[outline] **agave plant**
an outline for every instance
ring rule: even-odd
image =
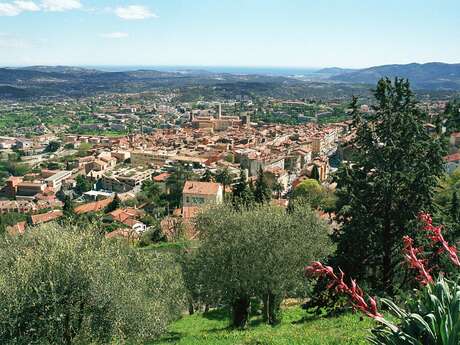
[[[401,345],[460,345],[460,286],[456,283],[440,277],[436,282],[428,285],[421,291],[418,297],[407,303],[407,310],[400,308],[390,300],[386,299],[381,299],[382,304],[386,305],[390,311],[398,320],[398,328],[387,322],[381,322],[381,325],[376,328],[372,331],[373,335],[369,340],[371,344],[380,345],[388,344]]]
[[[386,305],[397,320],[396,324],[385,319],[377,309],[376,298],[368,297],[366,302],[363,292],[352,279],[350,286],[344,282],[344,273],[336,274],[332,267],[325,266],[318,262],[314,262],[305,269],[308,276],[319,277],[329,280],[328,288],[332,288],[337,292],[347,295],[353,308],[376,320],[380,324],[372,332],[372,336],[369,340],[371,344],[380,345],[460,345],[460,287],[458,283],[445,279],[441,273],[435,282],[431,273],[434,269],[427,267],[427,260],[422,258],[424,251],[422,247],[414,247],[412,238],[405,236],[403,240],[404,246],[403,254],[408,266],[416,271],[418,280],[423,287],[415,296],[405,303],[405,309],[399,307],[392,301],[384,298],[380,299],[381,304]],[[446,253],[451,262],[456,266],[460,268],[460,262],[457,252],[457,247],[449,245],[442,235],[442,226],[434,226],[430,215],[423,213],[419,216],[427,238],[431,240],[431,245],[437,254]]]

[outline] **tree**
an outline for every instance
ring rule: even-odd
[[[172,207],[179,207],[181,201],[183,188],[186,181],[192,179],[194,175],[191,171],[180,164],[179,164],[174,167],[173,171],[168,178],[166,182],[169,188],[169,192],[168,199]]]
[[[260,205],[252,209],[236,210],[232,205],[221,205],[210,208],[197,216],[196,225],[200,233],[201,243],[196,253],[195,265],[199,268],[200,272],[195,283],[204,301],[211,303],[224,303],[230,306],[232,314],[232,325],[243,329],[247,324],[251,299],[255,297],[264,302],[264,318],[267,323],[273,324],[278,322],[280,317],[280,302],[287,297],[299,297],[299,291],[304,292],[303,267],[309,258],[319,258],[330,254],[332,247],[329,239],[327,226],[317,218],[308,206],[298,205],[288,214],[284,208],[267,205]]]
[[[255,201],[260,204],[269,202],[271,199],[272,192],[266,180],[262,167],[260,167],[258,173],[257,180],[256,180],[254,193]]]
[[[51,152],[49,153],[56,152],[61,146],[60,142],[56,141],[50,141],[45,149],[45,152]]]
[[[451,209],[451,215],[453,219],[453,220],[458,222],[460,219],[460,205],[457,192],[454,191],[452,194]]]
[[[121,207],[121,201],[117,193],[116,193],[113,199],[107,206],[105,209],[105,213],[109,213],[114,211]]]
[[[71,217],[76,214],[74,212],[74,207],[72,201],[69,196],[65,195],[64,198],[63,212],[64,216],[69,217]]]
[[[359,112],[356,97],[352,102],[353,125],[356,130],[356,137],[353,142],[354,150],[353,161],[341,166],[336,177],[337,186],[337,218],[341,225],[341,229],[334,234],[337,243],[336,264],[355,278],[365,280],[372,287],[391,292],[395,285],[395,267],[398,263],[398,254],[402,248],[400,238],[415,231],[412,222],[421,210],[431,210],[433,194],[438,179],[443,173],[443,162],[444,148],[441,134],[430,135],[424,128],[426,118],[417,106],[408,81],[396,78],[393,84],[388,78],[380,80],[374,93],[376,104],[373,108],[374,112],[364,115]]]
[[[211,169],[206,169],[204,174],[202,175],[201,180],[201,181],[206,182],[213,182],[214,180],[214,176],[210,170]]]
[[[314,163],[311,173],[311,178],[316,180],[319,181],[320,181],[320,176],[318,166],[315,164]]]
[[[79,194],[82,194],[91,190],[92,188],[92,186],[90,182],[86,177],[82,175],[78,175],[76,178],[76,183],[75,192]]]
[[[457,101],[453,101],[448,103],[446,107],[445,111],[443,115],[446,120],[446,125],[448,133],[456,132],[460,131],[460,103],[457,99]]]
[[[326,193],[324,189],[317,180],[313,179],[306,179],[298,184],[294,190],[292,194],[292,199],[301,199],[305,202],[309,203],[315,209],[320,207],[326,197]]]
[[[254,196],[252,191],[250,187],[247,182],[246,173],[241,169],[239,179],[237,183],[233,187],[232,202],[235,207],[238,207],[242,205],[246,207],[250,206],[254,201]]]
[[[223,187],[224,195],[225,196],[227,186],[229,186],[232,182],[232,177],[227,167],[223,168],[225,169],[221,169],[217,172],[216,177],[216,181],[222,184]]]
[[[273,185],[273,191],[277,194],[277,198],[280,199],[281,197],[282,192],[284,191],[284,187],[279,181],[275,181],[275,183]]]
[[[3,344],[19,345],[34,344],[104,344],[128,338],[136,343],[156,337],[166,330],[168,324],[179,317],[184,306],[183,283],[179,273],[180,269],[171,255],[148,253],[115,241],[106,240],[103,236],[98,235],[94,228],[83,228],[48,224],[35,231],[30,231],[22,236],[0,238],[0,310],[0,338]]]

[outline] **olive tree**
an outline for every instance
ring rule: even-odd
[[[21,237],[3,237],[0,241],[0,337],[2,344],[85,344],[93,342],[107,343],[116,339],[144,340],[154,338],[164,331],[169,323],[180,315],[182,308],[183,286],[180,269],[172,257],[139,250],[117,241],[106,240],[93,229],[59,228],[54,224],[38,228],[34,228]]]
[[[271,324],[278,322],[281,301],[286,297],[295,297],[304,283],[303,276],[303,267],[311,260],[321,258],[331,253],[331,245],[326,224],[319,220],[309,206],[297,204],[287,212],[284,208],[264,204],[251,209],[236,210],[229,205],[215,206],[197,216],[196,225],[201,237],[201,244],[197,250],[195,264],[199,266],[200,273],[196,278],[202,293],[214,303],[218,300],[230,306],[232,313],[232,324],[236,327],[245,327],[248,320],[251,298],[258,298],[264,302],[263,312],[265,321]]]

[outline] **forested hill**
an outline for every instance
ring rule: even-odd
[[[417,89],[440,90],[460,90],[460,64],[450,64],[434,62],[422,64],[414,63],[402,65],[397,64],[393,65],[387,65],[377,66],[350,72],[346,72],[332,75],[329,79],[335,81],[350,83],[375,84],[381,77],[401,77],[408,78],[411,82],[412,86]]]

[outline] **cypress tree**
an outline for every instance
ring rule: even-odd
[[[458,223],[460,219],[460,204],[458,199],[458,195],[456,191],[455,190],[452,194],[451,209],[451,214],[452,220],[456,223]]]
[[[255,184],[254,197],[256,202],[259,203],[266,203],[270,201],[271,199],[272,192],[265,178],[264,173],[262,167],[260,167],[258,173],[257,179]]]
[[[247,206],[254,202],[254,196],[252,191],[250,187],[247,182],[245,174],[243,170],[240,170],[240,176],[238,182],[234,185],[232,197],[232,202],[234,206],[238,208],[240,205]]]
[[[396,280],[394,267],[399,263],[403,235],[416,235],[415,227],[411,226],[417,218],[419,211],[432,211],[432,199],[437,180],[443,173],[443,162],[444,148],[442,134],[430,135],[425,129],[425,117],[416,103],[408,81],[396,78],[393,84],[388,78],[379,81],[374,94],[376,100],[373,113],[361,114],[358,110],[357,99],[353,98],[352,104],[353,126],[357,132],[353,144],[354,150],[353,161],[340,167],[336,178],[337,186],[337,218],[342,227],[334,236],[337,243],[337,253],[333,263],[339,266],[352,277],[366,281],[370,286],[391,293]]]
[[[320,181],[320,176],[318,166],[315,164],[314,163],[311,174],[311,179],[316,179],[314,180]]]

